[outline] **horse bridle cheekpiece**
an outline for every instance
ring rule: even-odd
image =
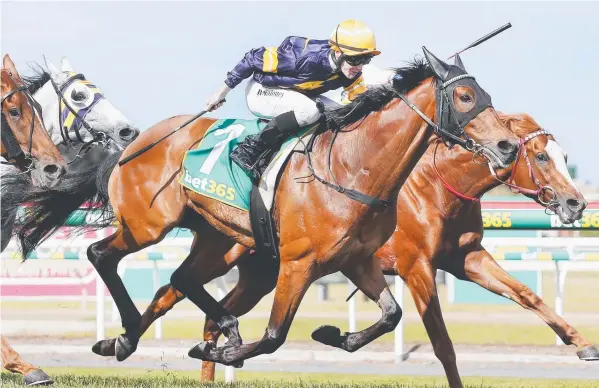
[[[457,144],[472,152],[479,153],[482,147],[467,135],[464,129],[468,123],[484,110],[492,106],[491,98],[478,84],[473,76],[467,73],[459,55],[455,54],[455,65],[449,65],[438,59],[423,46],[425,56],[437,79],[435,94],[437,109],[437,123],[433,122],[402,94],[396,93],[403,101],[429,124],[440,137],[450,146]],[[453,97],[455,88],[459,86],[464,86],[469,88],[474,92],[475,105],[469,112],[460,112],[455,109]]]
[[[526,143],[539,136],[552,136],[546,129],[540,129],[521,138],[519,151],[514,164],[512,168],[510,178],[505,182],[500,180],[492,166],[489,164],[490,171],[493,177],[509,187],[517,193],[527,194],[536,197],[539,203],[545,206],[546,210],[555,211],[554,207],[557,203],[557,196],[554,189],[548,185],[543,185],[536,175],[529,158],[527,149],[525,148]],[[522,187],[515,184],[515,173],[520,160],[522,155],[527,167],[529,178],[536,184],[538,190],[533,190]],[[549,194],[549,200],[544,199],[545,194]]]
[[[8,160],[15,160],[18,167],[25,172],[29,172],[32,168],[34,159],[31,153],[32,151],[33,138],[35,122],[35,111],[41,118],[41,107],[30,94],[27,87],[23,85],[9,92],[5,95],[1,97],[0,107],[4,105],[5,101],[16,93],[21,92],[24,94],[31,109],[32,117],[31,116],[28,150],[24,153],[17,140],[8,123],[7,119],[2,110],[1,135],[1,140],[7,150],[8,156]],[[18,84],[12,77],[12,73],[8,72],[9,76]],[[15,165],[12,163],[8,163],[6,164]]]
[[[92,134],[93,138],[92,142],[96,142],[104,144],[108,141],[105,133],[95,130],[85,121],[85,117],[98,102],[105,98],[99,88],[86,80],[83,74],[73,73],[71,72],[66,82],[60,88],[52,78],[51,80],[52,84],[60,100],[59,109],[59,122],[61,135],[65,143],[74,142],[84,142],[80,132],[82,126]],[[68,87],[77,81],[85,85],[94,93],[92,102],[85,107],[78,109],[71,106],[65,98],[64,93]],[[70,133],[75,132],[76,139],[70,139]]]

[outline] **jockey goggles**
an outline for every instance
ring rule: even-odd
[[[353,66],[365,65],[369,63],[373,57],[373,55],[371,54],[365,54],[367,55],[349,56],[345,56],[343,59],[348,65]]]

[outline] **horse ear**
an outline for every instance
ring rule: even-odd
[[[467,72],[459,54],[456,54],[455,57],[454,61],[454,65],[456,66],[465,72]]]
[[[5,54],[4,58],[3,59],[3,67],[11,72],[16,73],[16,68],[13,62],[8,54]]]
[[[62,57],[61,62],[61,71],[66,72],[73,72],[73,70],[70,64],[70,63],[66,57]]]
[[[60,72],[50,61],[49,62],[45,56],[44,55],[44,60],[45,64],[49,71],[51,77],[54,78],[58,76]]]
[[[450,65],[447,64],[439,59],[435,56],[423,46],[422,48],[426,59],[436,76],[441,80],[446,80],[450,70]]]

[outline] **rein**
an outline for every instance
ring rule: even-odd
[[[355,190],[346,188],[340,185],[333,175],[331,167],[331,158],[332,148],[340,129],[336,127],[332,128],[333,134],[328,150],[327,167],[331,176],[335,182],[334,184],[317,175],[313,167],[310,155],[316,136],[316,134],[311,137],[304,151],[311,176],[323,184],[345,195],[349,198],[369,206],[387,208],[390,202],[366,194]],[[457,118],[454,114],[452,104],[447,104],[449,111],[456,122],[458,130],[456,134],[443,128],[439,125],[435,123],[420,110],[406,97],[392,88],[392,92],[396,95],[404,102],[430,126],[435,130],[433,131],[443,138],[449,138],[449,141],[459,145],[476,155],[481,152],[483,147],[478,144],[466,134],[464,130],[459,124]],[[437,87],[437,93],[442,91],[441,100],[436,103],[441,104],[440,110],[445,101],[449,102],[449,97],[447,96],[446,89],[449,85],[457,81],[467,78],[475,79],[470,74],[463,74],[450,79]],[[449,185],[441,177],[441,179],[449,190],[458,194],[456,190],[450,189]],[[357,108],[359,103],[357,103],[355,108],[346,114],[346,118]]]
[[[520,147],[514,164],[511,170],[510,176],[507,181],[503,181],[498,177],[497,173],[485,155],[481,153],[476,153],[482,155],[487,159],[487,163],[491,174],[498,182],[507,186],[516,193],[527,194],[536,197],[540,204],[553,211],[552,205],[556,204],[556,195],[554,190],[551,186],[542,184],[535,173],[529,158],[527,150],[525,146],[530,140],[542,135],[548,136],[551,134],[546,130],[540,129],[520,139]],[[522,155],[527,165],[529,176],[536,185],[538,190],[528,189],[515,184],[515,179],[514,175],[521,158]],[[480,202],[479,198],[468,196],[459,192],[448,183],[444,179],[437,168],[436,163],[436,154],[438,146],[441,141],[439,138],[436,143],[433,158],[433,163],[434,169],[446,189],[459,198],[475,202]],[[546,201],[542,198],[546,192],[551,195],[550,200]]]

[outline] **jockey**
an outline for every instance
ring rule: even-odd
[[[292,36],[286,38],[279,47],[261,47],[249,51],[233,70],[227,73],[225,84],[206,101],[205,111],[212,111],[222,105],[228,92],[245,79],[253,76],[246,88],[246,99],[249,110],[255,115],[262,118],[271,119],[262,132],[256,136],[249,136],[232,151],[230,158],[246,171],[254,179],[258,179],[257,162],[264,153],[280,146],[289,135],[297,133],[301,127],[317,122],[321,115],[315,101],[317,97],[326,105],[334,103],[320,94],[343,87],[345,98],[351,101],[359,94],[366,90],[361,72],[364,65],[370,62],[373,57],[381,53],[376,48],[375,35],[365,24],[356,20],[346,20],[338,25],[332,33],[329,40],[317,40]]]

